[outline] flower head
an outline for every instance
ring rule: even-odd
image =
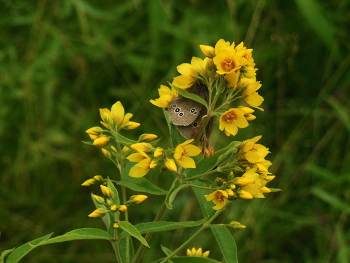
[[[256,163],[260,162],[265,161],[265,156],[269,153],[269,149],[262,145],[256,143],[262,136],[260,135],[248,140],[246,140],[242,150],[244,153],[243,155],[246,160],[247,160],[251,163]]]
[[[138,152],[136,153],[134,153],[128,156],[127,159],[132,162],[137,162],[137,164],[136,164],[130,169],[129,174],[130,177],[139,178],[144,176],[150,171],[151,167],[152,160],[145,152],[138,150]]]
[[[214,202],[215,206],[211,207],[215,210],[218,210],[224,207],[226,204],[228,196],[227,192],[222,190],[216,190],[216,191],[208,195],[205,195],[206,200]]]
[[[238,131],[238,128],[244,128],[248,126],[248,122],[245,117],[244,118],[245,113],[242,109],[236,108],[232,108],[227,111],[220,117],[219,124],[219,128],[221,131],[225,130],[225,134],[228,136],[232,135],[236,135]]]
[[[194,248],[190,249],[192,250],[188,249],[187,249],[186,253],[188,257],[200,257],[207,258],[209,255],[210,251],[202,252],[202,248],[200,248],[197,250]]]
[[[112,105],[111,111],[105,108],[104,109],[100,109],[100,115],[102,119],[101,124],[107,128],[107,129],[116,128],[130,129],[134,129],[141,125],[138,123],[129,121],[133,115],[130,113],[125,114],[125,111],[123,106],[120,101],[119,101]]]
[[[247,179],[251,181],[251,182],[241,187],[241,191],[242,190],[250,194],[252,197],[257,198],[265,198],[264,194],[263,196],[263,191],[266,192],[264,188],[268,180],[264,180],[264,175],[260,175],[257,173],[255,168],[249,170],[242,175],[242,177]],[[242,198],[244,197],[239,196]]]
[[[174,100],[178,95],[174,90],[167,87],[168,86],[161,85],[158,91],[160,97],[159,98],[154,100],[150,100],[151,103],[156,106],[163,108],[167,108],[170,101]]]
[[[194,145],[190,144],[193,140],[193,138],[182,143],[177,146],[176,147],[174,153],[174,157],[178,164],[184,168],[196,168],[196,167],[194,160],[189,156],[196,156],[200,154],[202,150],[198,147]]]

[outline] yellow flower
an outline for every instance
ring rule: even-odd
[[[249,105],[258,109],[262,110],[264,109],[258,107],[262,104],[262,103],[264,100],[264,98],[258,94],[257,90],[263,85],[260,84],[260,80],[259,82],[252,82],[247,85],[244,90],[243,95],[244,95],[248,96],[244,98],[245,102]]]
[[[202,150],[198,147],[194,145],[190,144],[193,140],[194,139],[189,139],[191,140],[188,140],[183,143],[176,146],[174,153],[174,157],[178,164],[184,168],[196,168],[196,166],[194,160],[188,156],[196,156],[200,154]]]
[[[252,120],[256,119],[256,115],[255,117],[252,113],[254,112],[254,110],[248,107],[243,106],[239,106],[238,108],[244,111],[244,115],[245,117],[248,121],[252,121]]]
[[[192,57],[191,62],[191,64],[187,63],[180,64],[177,68],[178,71],[181,75],[174,78],[173,84],[177,87],[182,89],[186,89],[192,86],[195,82],[197,78],[198,73],[205,74],[206,72],[206,67],[208,58],[203,59],[196,57]]]
[[[100,147],[107,146],[109,143],[110,138],[106,135],[102,135],[100,136],[96,139],[94,140],[93,145],[98,146],[102,146]]]
[[[247,65],[251,67],[254,67],[255,65],[254,60],[252,56],[252,53],[253,49],[248,49],[245,47],[243,42],[242,42],[234,48],[236,49],[234,50],[239,51],[244,51],[242,52],[241,53],[241,62],[242,66],[246,66]]]
[[[148,196],[144,195],[133,195],[135,196],[131,196],[130,200],[136,201],[133,203],[135,204],[139,204],[148,198]]]
[[[215,55],[215,49],[211,46],[203,45],[199,45],[199,46],[201,50],[204,55],[210,58],[213,58]]]
[[[254,168],[253,168],[244,173],[242,176],[242,177],[252,181],[240,189],[252,195],[252,197],[257,198],[265,198],[261,189],[265,190],[264,188],[267,182],[267,180],[264,180],[264,175],[260,175],[256,173],[256,169]]]
[[[147,134],[143,134],[139,136],[139,141],[142,142],[147,141],[151,141],[155,140],[158,136],[154,134],[149,134],[145,133]]]
[[[247,78],[251,79],[256,77],[256,72],[258,69],[246,66],[242,66],[240,69],[240,71],[245,78]]]
[[[113,197],[113,193],[111,189],[110,188],[103,185],[100,185],[101,190],[104,196],[111,198]]]
[[[238,58],[235,53],[234,50],[228,51],[230,50],[226,50],[222,51],[218,54],[213,59],[214,62],[217,67],[217,71],[216,72],[221,75],[224,74],[230,74],[239,71],[241,65]]]
[[[170,101],[174,100],[178,95],[175,91],[167,87],[168,86],[161,85],[158,91],[160,97],[158,99],[154,100],[150,100],[151,103],[156,106],[163,108],[167,108]]]
[[[177,167],[174,160],[169,158],[164,162],[164,163],[168,170],[169,169],[171,171],[177,171]]]
[[[160,147],[157,147],[155,150],[153,155],[155,156],[153,157],[157,157],[156,158],[164,155],[165,153],[164,154],[164,149]]]
[[[106,128],[111,129],[111,127],[120,127],[126,129],[132,129],[136,128],[141,125],[140,124],[135,122],[131,122],[129,121],[130,119],[133,115],[130,113],[125,114],[125,111],[123,106],[120,101],[119,101],[112,105],[111,111],[105,108],[104,109],[100,109],[100,115],[103,121],[101,122]]]
[[[209,255],[210,251],[202,252],[202,248],[200,248],[197,250],[194,248],[190,249],[192,250],[188,249],[187,250],[187,256],[190,257],[200,257],[207,258]]]
[[[220,117],[219,124],[219,128],[221,131],[225,130],[225,134],[228,136],[232,135],[236,135],[238,131],[238,128],[244,128],[248,126],[248,122],[244,116],[245,112],[241,109],[237,108],[232,108],[227,111]]]
[[[130,177],[139,178],[144,176],[148,173],[151,168],[150,166],[152,161],[152,160],[146,153],[142,151],[138,151],[137,153],[134,153],[128,156],[127,159],[132,162],[137,162],[137,164],[136,164],[130,169],[129,174]]]
[[[99,208],[95,210],[90,214],[89,213],[88,217],[96,217],[94,218],[99,217],[103,217],[107,212],[106,210],[102,208]]]
[[[211,207],[215,210],[218,210],[224,207],[226,204],[228,196],[227,192],[222,190],[216,190],[216,191],[208,195],[205,195],[206,200],[214,202],[215,206]]]
[[[243,155],[246,160],[247,160],[251,163],[256,163],[265,161],[265,156],[269,153],[269,149],[264,146],[260,144],[256,144],[256,143],[262,136],[260,135],[248,140],[246,140],[242,150],[244,153]]]
[[[148,152],[152,150],[153,146],[149,143],[141,142],[143,143],[136,143],[131,145],[130,147],[135,151],[139,151]]]
[[[127,209],[128,209],[126,205],[121,205],[118,207],[118,211],[123,213],[127,211]]]
[[[249,192],[242,190],[240,190],[236,193],[238,193],[239,198],[244,199],[248,199],[246,200],[253,199],[253,197]]]

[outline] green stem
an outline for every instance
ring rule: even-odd
[[[190,177],[182,180],[182,182],[190,181],[196,179],[209,175],[210,175],[217,172],[216,168],[215,170],[212,170],[202,174]]]
[[[208,190],[216,190],[217,188],[206,187],[202,187],[190,184],[189,185],[189,186],[201,189]]]
[[[134,259],[132,263],[137,263],[140,261],[146,247],[145,245],[141,244],[136,253]],[[164,213],[166,209],[166,206],[164,201],[156,216],[153,222],[155,222],[160,221],[160,220]],[[154,232],[150,232],[145,235],[145,239],[147,242],[147,243],[151,240],[153,233]]]
[[[159,263],[164,263],[168,261],[169,259],[175,255],[181,250],[187,246],[190,242],[204,230],[210,227],[210,223],[220,214],[225,210],[225,207],[217,211],[216,212],[208,221],[204,223],[200,229],[191,237],[187,240],[179,247],[168,256],[162,261]]]

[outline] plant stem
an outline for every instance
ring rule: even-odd
[[[138,263],[140,260],[146,247],[145,245],[141,244],[137,251],[134,258],[133,263]],[[164,213],[166,209],[166,206],[164,201],[156,216],[153,222],[156,222],[160,220]],[[152,237],[153,233],[154,232],[150,232],[146,234],[145,239],[147,242],[148,243]]]

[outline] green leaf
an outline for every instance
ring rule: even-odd
[[[172,202],[173,202],[179,192],[183,189],[188,187],[190,185],[186,184],[183,184],[181,185],[172,191],[170,195],[169,194],[169,199],[166,198],[166,202],[167,208],[169,204],[169,207],[171,207],[171,208],[168,209],[171,209],[172,208]]]
[[[162,245],[161,244],[161,248],[163,252],[164,252],[166,256],[168,256],[173,252],[171,250],[166,247]]]
[[[179,143],[179,133],[176,127],[172,122],[169,117],[169,115],[166,109],[163,109],[163,111],[168,127],[170,135],[172,148],[175,148]]]
[[[155,222],[141,223],[134,226],[140,234],[143,234],[151,232],[156,232],[172,230],[182,228],[193,227],[201,225],[208,220],[206,219],[208,218],[203,218],[203,219],[196,221],[175,222],[169,222],[163,221]],[[122,238],[128,236],[128,234],[124,232],[120,234]]]
[[[118,191],[115,187],[115,186],[112,181],[108,178],[107,179],[107,187],[110,188],[113,193],[113,199],[118,206],[120,205],[120,201]]]
[[[103,222],[106,227],[106,228],[110,235],[113,235],[114,230],[113,228],[113,224],[114,220],[113,215],[112,213],[107,213],[105,216],[101,217],[101,218]],[[91,192],[91,197],[93,201],[96,208],[102,208],[106,210],[108,210],[108,209],[104,204],[100,204],[93,198],[93,194]]]
[[[172,209],[172,205],[170,201],[170,198],[172,194],[175,190],[181,186],[181,184],[179,180],[177,179],[176,178],[173,182],[172,186],[169,190],[166,197],[165,202],[166,205],[168,209]]]
[[[317,187],[313,187],[310,192],[319,198],[333,207],[339,210],[348,214],[350,214],[350,206],[346,203],[342,201],[333,195]]]
[[[116,140],[123,145],[126,146],[131,147],[129,146],[138,142],[127,138],[123,136],[118,133],[116,135]]]
[[[210,225],[213,233],[222,253],[224,258],[227,263],[238,263],[237,254],[237,249],[235,241],[232,236],[230,232],[226,227],[222,226],[214,225]]]
[[[19,262],[22,258],[32,250],[37,247],[37,245],[44,241],[45,241],[51,237],[52,233],[36,239],[27,243],[22,245],[13,251],[8,257],[6,261],[6,263],[15,263]]]
[[[207,195],[211,194],[212,191],[204,189],[196,188],[197,187],[192,187],[193,190],[195,194],[201,209],[202,213],[203,216],[205,217],[212,216],[215,212],[216,211],[212,208],[214,205],[213,203],[206,200],[204,196]],[[191,184],[202,187],[206,187],[208,186],[204,183],[198,180],[195,180],[191,181]]]
[[[119,241],[119,246],[118,244],[120,254],[123,261],[124,262],[132,262],[134,257],[134,248],[132,240],[129,238],[124,238]],[[129,261],[126,260],[126,255],[127,251],[130,251],[129,257]],[[126,242],[129,242],[129,249],[127,250],[126,246]],[[125,233],[124,231],[123,233]]]
[[[209,258],[197,257],[172,257],[171,260],[165,261],[167,262],[180,263],[220,263],[220,262]],[[162,262],[165,258],[163,258],[153,262],[151,263],[158,263]]]
[[[179,88],[171,84],[169,85],[176,90],[182,96],[195,101],[203,105],[207,108],[209,107],[208,103],[205,100],[198,96],[185,90]]]
[[[141,235],[137,229],[130,223],[126,221],[122,221],[118,224],[120,224],[120,228],[131,235],[132,236],[139,240],[142,244],[148,247],[149,247],[148,243],[147,242]]]
[[[166,191],[151,183],[151,182],[144,178],[134,178],[127,176],[126,176],[120,181],[118,181],[118,184],[139,192],[143,192],[155,195],[166,195],[168,191]]]
[[[46,241],[40,243],[38,246],[55,243],[70,241],[76,240],[95,239],[101,239],[110,241],[112,237],[109,233],[103,230],[94,228],[84,228],[80,229],[77,229],[66,233],[66,234],[52,238]]]
[[[9,254],[13,252],[15,249],[14,247],[13,249],[9,249],[2,252],[0,258],[0,263],[4,262],[4,258]]]

